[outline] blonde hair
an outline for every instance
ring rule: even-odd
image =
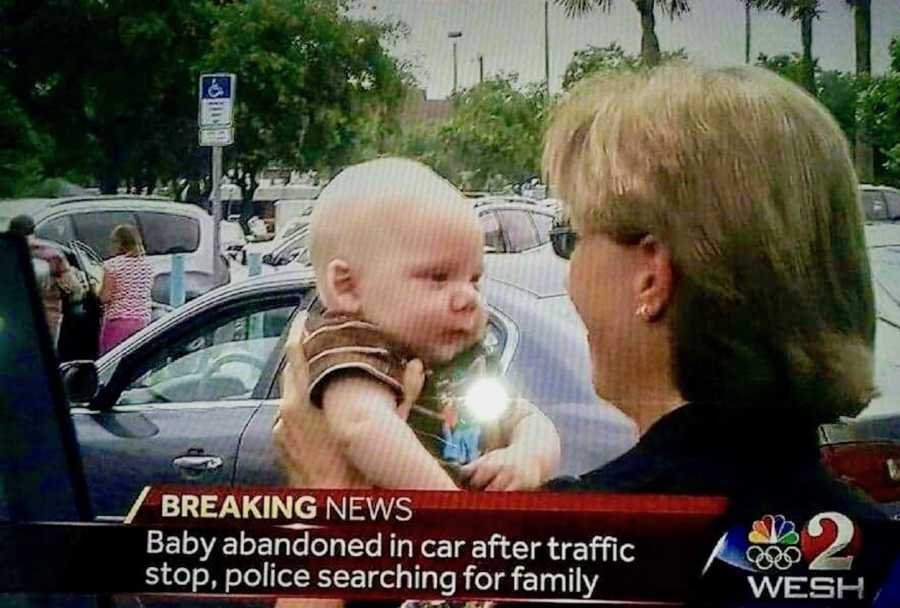
[[[578,232],[601,232],[626,243],[640,234],[652,234],[671,248],[677,283],[672,320],[676,379],[684,397],[690,400],[792,404],[819,421],[857,413],[873,395],[874,305],[855,176],[845,137],[827,111],[795,85],[758,68],[714,69],[672,64],[652,71],[602,75],[579,84],[557,110],[545,140],[544,165]]]
[[[123,224],[115,227],[111,234],[111,240],[113,245],[114,253],[118,255],[123,254],[134,256],[143,255],[145,251],[142,242],[139,231],[133,225],[127,224]]]

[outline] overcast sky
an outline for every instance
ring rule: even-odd
[[[478,54],[484,55],[486,77],[501,71],[519,73],[521,81],[542,81],[544,77],[544,0],[361,0],[354,14],[398,18],[410,27],[410,36],[392,50],[397,56],[413,60],[417,64],[416,75],[430,98],[445,98],[452,88],[452,41],[447,38],[448,31],[460,31],[463,35],[458,40],[458,75],[460,87],[472,86],[478,79]],[[692,0],[693,11],[675,22],[657,14],[657,33],[663,50],[685,49],[693,60],[716,65],[738,64],[744,62],[744,7],[738,0]],[[551,0],[549,22],[551,91],[559,90],[563,73],[574,51],[591,45],[602,46],[617,41],[626,51],[637,54],[640,48],[640,18],[631,0],[618,0],[610,13],[597,11],[581,19],[569,19]],[[844,0],[819,0],[825,14],[814,25],[813,52],[824,69],[853,70],[855,65],[853,16]],[[799,25],[774,13],[761,13],[754,10],[752,14],[752,58],[759,53],[776,54],[801,50]],[[900,0],[872,0],[872,39],[873,69],[877,74],[888,67],[888,44],[892,36],[900,36]]]

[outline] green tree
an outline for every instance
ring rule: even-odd
[[[871,74],[871,0],[845,0],[848,5],[852,7],[854,18],[855,55],[856,63],[856,76],[858,80],[868,79]],[[873,149],[869,143],[867,134],[861,129],[856,132],[854,151],[856,169],[861,182],[871,182],[874,175],[874,164]]]
[[[787,16],[799,23],[801,32],[802,58],[800,65],[800,78],[798,82],[812,94],[816,95],[815,70],[815,63],[812,52],[813,36],[813,21],[819,18],[822,12],[818,0],[752,0],[755,7],[764,10],[774,10],[783,16]]]
[[[875,160],[875,180],[900,185],[900,37],[895,37],[890,44],[891,66],[889,71],[881,77],[873,77],[866,88],[860,92],[857,114],[857,120],[869,141],[876,149]]]
[[[848,139],[853,142],[856,133],[856,108],[858,89],[857,78],[852,74],[834,70],[822,71],[815,59],[813,63],[815,93],[821,103],[828,108],[838,122]],[[783,54],[769,56],[760,52],[756,65],[769,69],[802,86],[805,67],[803,58],[799,53]]]
[[[575,52],[565,71],[563,79],[563,89],[567,89],[586,76],[595,72],[639,69],[642,64],[640,58],[626,53],[619,44],[614,42],[604,47],[590,46]],[[661,56],[661,62],[676,60],[687,60],[687,55],[683,48],[673,52],[663,52]]]
[[[27,116],[15,100],[4,88],[0,85],[0,139],[5,143],[0,150],[0,198],[20,196],[34,189],[42,181],[44,171],[42,149],[46,147],[48,142],[36,131]]]
[[[518,88],[516,75],[502,75],[483,82],[453,97],[453,115],[445,123],[413,129],[403,135],[392,147],[392,152],[421,160],[464,189],[477,190],[494,189],[503,184],[514,184],[539,174],[541,146],[547,103],[543,85],[534,85]]]
[[[640,15],[642,32],[640,57],[643,65],[650,67],[658,65],[662,58],[659,42],[655,30],[656,9],[658,5],[662,13],[674,19],[690,11],[690,0],[631,0]],[[555,0],[558,5],[564,8],[568,17],[581,17],[596,9],[607,12],[612,8],[614,0]]]
[[[8,89],[34,123],[51,136],[55,145],[46,167],[48,174],[61,175],[73,170],[94,176],[104,192],[114,192],[124,179],[150,189],[160,175],[177,173],[177,154],[195,129],[185,127],[195,121],[196,108],[193,67],[208,41],[211,23],[213,0],[173,0],[163,3],[152,0],[110,0],[102,2],[79,0],[59,0],[36,3],[8,2],[0,4],[0,22],[4,22],[4,44],[0,46],[0,62],[8,68],[4,79]]]
[[[403,99],[405,82],[400,64],[385,51],[380,38],[386,34],[385,25],[347,19],[340,3],[324,0],[250,0],[219,7],[210,50],[199,65],[202,71],[234,72],[237,76],[235,145],[226,148],[225,164],[229,178],[241,188],[244,205],[242,216],[248,219],[259,172],[272,163],[300,170],[329,169],[351,162],[361,146],[372,145],[371,139],[379,137],[381,127],[373,127],[373,120],[383,126]]]

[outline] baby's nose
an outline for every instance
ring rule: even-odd
[[[473,310],[477,307],[481,296],[477,289],[473,284],[467,282],[458,286],[451,295],[451,309],[455,312],[461,312]]]

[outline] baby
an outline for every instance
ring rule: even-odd
[[[534,489],[554,473],[561,452],[554,425],[530,403],[514,398],[498,418],[485,422],[468,410],[459,394],[461,387],[486,371],[487,363],[481,344],[488,318],[479,289],[482,272],[483,234],[471,204],[450,184],[420,163],[399,159],[377,159],[345,169],[321,192],[310,226],[310,251],[323,310],[294,322],[289,339],[284,399],[274,433],[292,484],[314,488],[391,488],[452,490],[460,486],[496,490]]]

